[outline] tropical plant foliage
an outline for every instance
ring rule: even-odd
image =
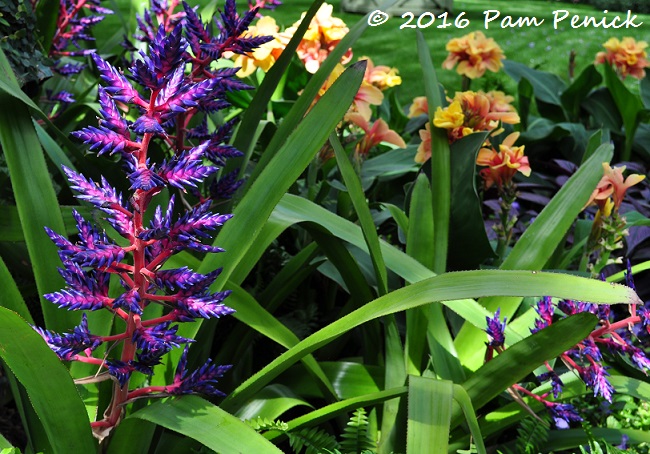
[[[426,92],[403,109],[394,92],[402,82],[397,70],[352,56],[369,23],[366,17],[350,28],[319,0],[293,24],[276,24],[271,15],[280,1],[217,2],[196,6],[175,1],[153,1],[136,14],[131,2],[41,0],[14,5],[1,3],[0,27],[25,27],[0,41],[0,212],[0,404],[16,429],[0,436],[1,452],[91,453],[183,452],[408,453],[485,452],[497,444],[504,453],[573,450],[612,453],[648,442],[650,306],[643,304],[650,290],[640,276],[648,268],[649,186],[644,177],[650,156],[648,63],[642,41],[608,41],[591,66],[567,80],[506,58],[497,42],[478,32],[451,40],[445,62],[434,62],[421,34],[416,43]],[[486,72],[503,71],[518,85],[517,93],[478,89]],[[458,71],[463,91],[445,94],[434,68]],[[36,50],[25,33],[39,37]]]

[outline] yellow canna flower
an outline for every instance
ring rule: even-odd
[[[434,115],[433,125],[437,127],[447,129],[454,129],[463,125],[465,121],[465,117],[463,110],[459,101],[454,101],[444,109],[438,107]]]

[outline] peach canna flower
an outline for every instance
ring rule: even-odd
[[[514,132],[506,137],[501,144],[498,152],[493,148],[482,148],[479,152],[476,163],[480,166],[488,166],[479,172],[484,181],[486,189],[495,184],[500,187],[509,184],[512,180],[515,174],[519,172],[526,176],[530,176],[531,170],[529,163],[528,157],[524,156],[524,146],[514,146],[514,144],[519,137],[519,132]]]
[[[620,41],[616,38],[610,38],[603,46],[607,50],[604,52],[600,52],[596,55],[595,64],[601,64],[606,62],[614,67],[623,80],[629,75],[640,80],[645,77],[645,68],[649,67],[650,63],[647,59],[647,53],[644,49],[649,45],[644,41],[637,42],[633,37],[625,37]]]
[[[604,174],[596,188],[592,193],[589,200],[585,206],[585,208],[593,203],[597,204],[601,212],[604,212],[608,204],[613,204],[613,210],[617,212],[625,196],[627,189],[637,184],[645,179],[645,175],[631,174],[626,178],[622,175],[627,166],[621,166],[612,168],[609,163],[603,162],[603,166]],[[611,212],[611,208],[607,211]]]
[[[408,118],[413,118],[424,114],[428,115],[428,102],[426,96],[420,96],[414,98],[411,105],[409,109]]]
[[[384,96],[380,90],[364,80],[361,85],[346,116],[354,112],[358,112],[364,117],[366,121],[369,121],[372,114],[370,105],[379,105],[383,102]],[[329,89],[343,72],[346,69],[339,63],[330,74],[328,78],[321,88],[312,105]]]
[[[421,139],[421,143],[418,147],[416,155],[414,159],[416,163],[423,163],[429,160],[431,157],[432,150],[431,145],[431,131],[430,129],[431,123],[427,122],[424,130],[419,130],[419,134]]]
[[[446,50],[449,51],[449,55],[443,63],[442,67],[450,70],[456,67],[456,71],[460,74],[472,79],[480,77],[488,70],[496,72],[503,66],[502,61],[505,57],[502,50],[492,38],[488,38],[480,31],[476,31],[462,37],[451,39],[446,46]]]
[[[406,148],[406,144],[402,138],[398,133],[390,129],[387,123],[382,119],[376,120],[372,125],[358,112],[347,114],[347,119],[352,123],[364,130],[365,135],[357,145],[356,150],[357,157],[363,157],[367,156],[371,148],[378,145],[383,142],[392,144],[399,148]]]

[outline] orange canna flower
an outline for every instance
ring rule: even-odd
[[[528,157],[524,156],[524,146],[519,146],[515,147],[514,144],[519,137],[519,133],[515,132],[507,136],[500,145],[498,152],[492,148],[482,148],[479,152],[477,159],[477,165],[482,166],[487,166],[488,168],[480,170],[480,174],[484,181],[486,189],[495,184],[501,187],[510,183],[517,172],[519,172],[526,176],[530,176],[531,170],[529,163]]]
[[[453,39],[447,43],[446,49],[450,53],[442,65],[443,68],[451,70],[457,65],[456,70],[458,73],[472,79],[480,77],[488,70],[496,72],[503,66],[502,61],[505,57],[502,50],[492,38],[488,38],[480,31],[476,31],[462,37]]]
[[[645,179],[645,175],[631,174],[626,178],[622,175],[627,166],[621,166],[612,168],[609,163],[603,162],[603,166],[604,174],[596,188],[592,193],[589,200],[585,206],[585,208],[593,203],[597,204],[600,211],[604,213],[607,211],[611,213],[613,204],[613,210],[618,211],[628,188],[637,184]]]
[[[601,64],[606,62],[614,67],[623,80],[629,75],[638,79],[643,79],[645,76],[645,68],[650,66],[645,49],[648,45],[646,41],[637,41],[631,37],[624,37],[621,42],[616,38],[610,38],[603,46],[607,50],[604,52],[600,52],[596,55],[595,64]]]
[[[275,39],[262,45],[252,52],[246,55],[240,54],[236,54],[234,60],[234,65],[242,68],[237,72],[237,76],[243,78],[253,73],[259,67],[266,73],[277,59],[285,48],[287,43],[281,40],[279,34],[279,29],[274,18],[267,16],[259,19],[255,26],[250,26],[246,33],[249,36],[274,36]]]
[[[402,80],[398,73],[397,69],[382,65],[378,66],[375,66],[372,60],[368,57],[363,57],[359,60],[367,60],[367,65],[364,77],[365,81],[383,91],[387,89],[401,84]]]
[[[357,144],[356,153],[358,157],[363,157],[367,156],[371,148],[383,142],[389,143],[401,148],[406,148],[406,144],[400,135],[389,128],[387,123],[382,119],[376,120],[372,125],[358,112],[347,114],[347,119],[354,124],[360,127],[365,133],[363,139]]]
[[[349,31],[349,29],[341,19],[332,16],[333,6],[327,3],[323,3],[312,20],[302,40],[297,49],[297,53],[300,59],[305,65],[306,70],[313,74],[318,70],[321,64],[329,54]],[[287,43],[293,35],[305,15],[304,11],[300,20],[282,34],[282,39]],[[341,60],[341,64],[345,64],[352,60],[352,49],[348,50]]]

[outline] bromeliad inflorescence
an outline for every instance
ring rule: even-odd
[[[185,197],[217,172],[224,153],[234,153],[235,149],[223,144],[224,133],[209,134],[206,122],[189,131],[187,118],[199,112],[210,113],[227,107],[225,96],[228,91],[248,88],[233,78],[238,68],[212,70],[209,63],[226,51],[247,52],[265,41],[264,37],[247,38],[243,33],[256,14],[255,9],[241,17],[237,16],[234,0],[228,0],[221,15],[220,36],[211,36],[192,9],[186,6],[184,20],[176,24],[168,34],[162,25],[151,41],[148,53],[141,53],[130,69],[132,79],[149,91],[146,95],[140,92],[123,73],[96,54],[92,56],[104,85],[98,89],[101,119],[98,127],[90,126],[72,134],[101,154],[120,154],[131,193],[126,198],[103,178],[98,183],[68,168],[64,169],[78,197],[103,212],[106,220],[123,239],[117,242],[74,211],[79,236],[76,243],[47,228],[47,233],[57,246],[64,266],[59,270],[66,283],[66,289],[45,295],[48,300],[67,310],[93,311],[103,309],[110,311],[123,332],[109,336],[97,336],[90,333],[86,314],[72,333],[60,334],[37,328],[41,335],[62,360],[73,360],[96,365],[102,372],[97,376],[114,380],[113,399],[102,420],[91,423],[100,439],[119,423],[126,403],[138,397],[200,393],[222,395],[215,387],[217,380],[231,367],[214,365],[210,360],[193,373],[186,370],[188,346],[193,340],[177,335],[178,323],[220,317],[234,312],[223,303],[230,292],[211,292],[210,287],[219,275],[220,269],[202,275],[186,267],[163,269],[166,261],[179,251],[222,252],[221,248],[203,243],[232,216],[210,212],[211,201],[198,196],[196,204],[183,212],[174,201],[182,196],[185,205],[191,205]],[[185,344],[172,384],[129,390],[129,379],[135,371],[150,376],[164,354]],[[171,195],[165,207],[157,206],[151,217],[151,202],[164,188],[180,193]],[[93,354],[94,349],[108,342],[112,346],[122,344],[117,358]],[[156,141],[168,154],[162,162],[153,163],[149,147]],[[198,50],[205,51],[201,77],[191,70]],[[109,290],[109,282],[113,276],[123,287],[122,293],[114,297]],[[147,318],[145,310],[152,302],[165,307],[153,318]],[[187,147],[185,137],[200,142]],[[185,139],[176,140],[181,132]]]
[[[590,312],[598,317],[599,323],[589,336],[559,357],[566,368],[576,374],[595,395],[603,398],[611,403],[614,389],[609,379],[608,366],[604,364],[607,354],[620,356],[628,363],[646,374],[650,369],[650,361],[647,351],[634,344],[640,339],[646,339],[650,332],[650,303],[643,306],[630,305],[626,314],[617,314],[611,306],[603,304],[599,305],[571,300],[562,300],[555,302],[549,297],[543,297],[536,305],[537,316],[534,327],[529,331],[536,333],[551,325],[555,318],[569,316],[582,312]],[[576,409],[571,404],[548,400],[551,394],[557,400],[564,389],[564,383],[556,371],[559,365],[553,367],[546,361],[545,366],[547,371],[537,376],[538,381],[550,383],[550,391],[540,395],[518,384],[513,385],[510,389],[511,394],[525,395],[541,403],[549,412],[557,428],[562,429],[568,428],[571,422],[583,421]],[[506,321],[501,322],[498,309],[493,318],[487,317],[487,332],[489,340],[486,355],[486,361],[491,360],[495,351],[500,353],[504,351],[504,346]],[[628,260],[626,276],[626,283],[630,288],[635,289],[631,268]]]

